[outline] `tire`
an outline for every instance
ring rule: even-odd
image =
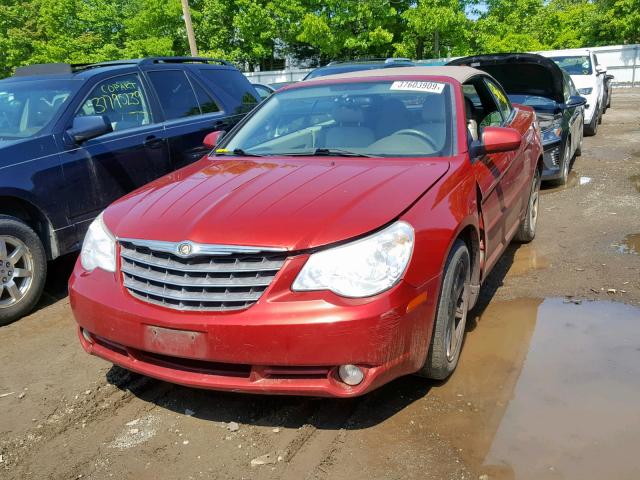
[[[442,285],[433,332],[426,361],[417,374],[431,379],[442,380],[448,377],[455,369],[457,365],[464,338],[470,295],[471,264],[469,251],[466,245],[462,240],[458,239],[454,244],[446,263]]]
[[[601,124],[602,122],[603,116],[606,110],[607,109],[604,109],[599,113],[598,118],[598,124]]]
[[[583,131],[585,136],[595,136],[597,132],[599,121],[598,123],[598,118],[600,115],[600,110],[598,105],[590,124],[586,125],[584,125],[584,127]]]
[[[38,236],[30,227],[15,217],[0,215],[0,325],[5,325],[17,320],[31,311],[39,300],[45,284],[47,265],[44,248]]]
[[[539,194],[541,182],[541,175],[540,170],[536,168],[529,196],[526,214],[515,236],[515,240],[522,243],[527,243],[532,241],[535,237],[537,225],[539,206]]]
[[[582,150],[584,134],[583,132],[580,132],[580,140],[577,146],[575,151],[575,155],[576,157],[580,157],[582,154]]]

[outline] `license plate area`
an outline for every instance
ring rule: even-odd
[[[206,334],[199,332],[166,328],[149,325],[145,327],[144,336],[144,349],[151,352],[172,356],[187,358],[206,358],[207,350]]]

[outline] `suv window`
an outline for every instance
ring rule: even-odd
[[[122,130],[151,124],[151,116],[147,101],[138,74],[130,74],[110,78],[100,82],[93,88],[85,101],[78,110],[76,116],[102,115],[108,117],[114,131]]]
[[[164,113],[166,120],[178,119],[201,114],[200,106],[190,82],[184,72],[180,70],[164,70],[162,71],[152,71],[148,72],[149,77],[156,91]]]
[[[207,93],[203,87],[198,84],[196,80],[192,80],[191,82],[196,94],[202,113],[212,113],[221,111],[221,109],[213,98]]]
[[[488,87],[497,103],[499,109],[505,122],[510,118],[512,111],[512,107],[509,100],[504,92],[496,83],[489,79],[484,79]]]
[[[210,86],[215,94],[219,96],[228,98],[230,104],[237,104],[239,98],[241,101],[241,106],[238,113],[243,113],[252,110],[259,101],[251,90],[251,85],[239,71],[222,69],[205,68],[200,70],[200,73]]]

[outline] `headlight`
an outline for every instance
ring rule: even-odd
[[[100,268],[106,271],[114,272],[116,267],[115,254],[115,238],[108,230],[103,221],[103,214],[100,214],[91,224],[88,230],[83,243],[80,257],[82,266],[85,270],[92,271],[96,268]]]
[[[561,117],[553,114],[547,113],[536,113],[538,120],[543,137],[556,136],[561,136]]]
[[[374,295],[390,288],[397,283],[402,276],[410,260],[414,243],[414,230],[407,222],[398,221],[385,229],[360,240],[312,254],[293,283],[292,289],[296,291],[329,290],[344,297],[365,297]]]
[[[578,90],[579,94],[584,95],[588,95],[592,93],[593,88],[581,88],[579,89]]]

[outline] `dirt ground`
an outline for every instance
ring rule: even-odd
[[[436,383],[413,377],[402,378],[360,399],[340,400],[240,395],[187,389],[132,374],[85,354],[78,342],[64,286],[74,258],[59,259],[52,267],[47,293],[36,313],[0,330],[0,479],[134,478],[139,479],[409,479],[481,479],[640,478],[640,408],[640,158],[640,90],[617,89],[597,136],[584,139],[583,155],[576,160],[570,184],[565,188],[545,188],[537,239],[528,246],[512,245],[483,289],[480,304],[474,309],[458,371],[446,382]]]

